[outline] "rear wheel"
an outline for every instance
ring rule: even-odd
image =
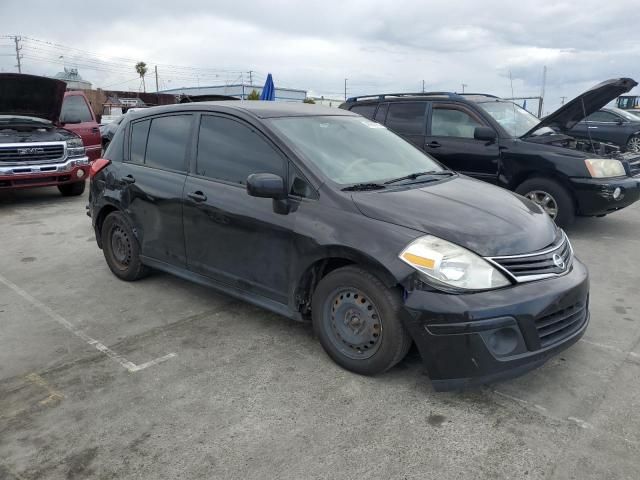
[[[59,191],[63,196],[77,196],[82,194],[85,190],[86,183],[83,179],[83,181],[67,184],[57,186]]]
[[[405,329],[399,316],[401,308],[401,297],[397,290],[388,288],[376,277],[364,269],[352,266],[347,266],[331,272],[320,281],[313,295],[312,304],[312,318],[314,330],[326,352],[339,365],[346,369],[360,374],[371,375],[386,371],[404,358],[411,344],[411,338]]]
[[[103,252],[107,263],[112,272],[122,280],[133,281],[141,278],[148,274],[149,270],[141,261],[139,257],[140,250],[138,242],[128,221],[123,213],[118,211],[114,211],[107,216],[104,221],[101,229]]]
[[[556,224],[562,227],[570,225],[575,220],[575,206],[572,198],[567,189],[555,180],[544,178],[530,178],[516,188],[517,193],[526,197],[538,205],[554,220]]]
[[[636,153],[640,153],[640,135],[634,135],[629,138],[629,139],[627,143],[627,151]]]

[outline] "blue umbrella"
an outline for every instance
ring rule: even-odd
[[[266,80],[260,96],[260,100],[273,101],[275,100],[275,89],[271,73],[269,73]]]

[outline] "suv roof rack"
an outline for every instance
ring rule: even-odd
[[[466,96],[480,96],[492,98],[501,98],[495,95],[484,93],[475,93],[471,92],[469,93],[465,93],[459,94],[457,95]]]
[[[407,97],[419,97],[440,96],[444,96],[451,99],[460,99],[463,97],[459,94],[454,92],[439,91],[437,92],[430,92],[408,93],[394,93],[384,94],[366,95],[350,97],[345,102],[354,102],[362,100],[370,99],[374,99],[383,100],[389,97],[394,97],[398,98]]]

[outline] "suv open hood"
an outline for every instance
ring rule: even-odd
[[[546,117],[533,128],[521,137],[526,137],[543,127],[550,127],[566,133],[578,123],[587,116],[603,107],[612,100],[634,88],[638,83],[634,80],[630,78],[620,78],[607,80],[593,87],[577,97],[573,99]]]
[[[13,115],[28,116],[46,119],[54,123],[58,121],[66,88],[66,83],[60,80],[32,75],[9,73],[0,73],[0,115]]]

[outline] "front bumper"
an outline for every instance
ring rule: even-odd
[[[539,366],[580,339],[587,327],[589,320],[588,304],[589,284],[587,268],[575,258],[570,272],[562,276],[517,285],[503,289],[469,294],[455,295],[430,291],[412,291],[407,294],[402,317],[420,352],[434,387],[438,391],[453,390],[513,377]]]
[[[81,157],[69,159],[62,163],[40,164],[16,166],[0,166],[0,190],[9,190],[21,188],[30,188],[37,187],[54,186],[83,181],[88,178],[90,166],[88,157]]]
[[[576,196],[578,212],[581,215],[588,216],[605,215],[628,206],[637,201],[640,197],[640,177],[624,177],[620,178],[603,179],[581,178],[570,178],[572,189]],[[620,188],[621,194],[619,198],[614,199],[614,193],[616,188]]]

